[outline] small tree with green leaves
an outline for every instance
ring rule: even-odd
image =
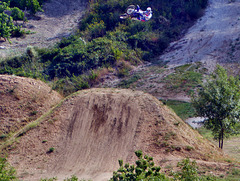
[[[7,161],[7,159],[5,158],[0,157],[0,181],[12,181],[16,180],[16,173],[15,169],[11,166],[9,164]]]
[[[113,177],[109,180],[112,181],[120,181],[118,180],[124,181],[128,181],[147,180],[152,180],[165,181],[170,180],[164,176],[166,175],[160,174],[160,169],[162,169],[158,166],[154,166],[153,157],[150,157],[146,155],[143,158],[143,154],[141,150],[139,150],[135,152],[135,154],[138,158],[138,160],[136,162],[136,166],[134,165],[129,165],[129,163],[128,163],[123,166],[123,160],[119,160],[119,164],[120,168],[117,171],[113,172]]]
[[[228,76],[227,71],[222,67],[218,65],[215,71],[208,77],[206,82],[202,84],[202,87],[198,90],[197,94],[192,97],[192,101],[198,115],[205,118],[204,125],[206,128],[212,130],[215,139],[218,139],[219,143],[219,148],[223,149],[223,139],[227,136],[235,133],[235,124],[239,121],[240,111],[240,83],[239,78],[235,78],[232,76]]]
[[[11,18],[12,16],[13,20],[18,21],[16,20],[21,20],[25,21],[24,18],[24,12],[19,9],[20,8],[15,7],[13,8],[12,9]]]
[[[13,18],[4,13],[0,13],[0,37],[2,37],[6,39],[11,43],[9,39],[9,38],[11,35],[11,31],[13,30],[14,26],[13,22]]]

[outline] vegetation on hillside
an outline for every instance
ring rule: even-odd
[[[20,57],[11,58],[0,63],[0,73],[5,74],[13,74],[23,76],[30,76],[36,78],[40,78],[49,81],[54,81],[53,87],[66,95],[81,89],[90,87],[104,72],[114,71],[120,77],[126,76],[131,69],[131,65],[136,65],[144,61],[153,61],[154,57],[158,56],[168,45],[172,41],[178,38],[186,28],[190,26],[196,18],[200,16],[203,9],[207,4],[207,0],[201,0],[197,1],[193,0],[186,1],[182,0],[167,1],[161,0],[155,0],[151,1],[147,0],[140,1],[126,0],[122,1],[112,0],[101,0],[97,1],[90,1],[89,8],[91,9],[85,15],[80,23],[79,28],[75,34],[69,37],[64,39],[54,47],[50,49],[31,49],[37,53],[34,55],[28,52]],[[131,4],[139,4],[143,10],[150,6],[153,8],[153,17],[150,21],[146,22],[131,21],[130,19],[122,20],[118,16]],[[168,20],[166,23],[163,19]]]

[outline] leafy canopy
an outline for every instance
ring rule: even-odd
[[[216,69],[211,76],[208,77],[206,82],[202,84],[202,88],[198,90],[198,94],[193,97],[192,101],[198,115],[205,118],[204,124],[206,128],[212,130],[213,134],[214,134],[215,138],[219,140],[219,147],[222,148],[223,146],[223,138],[229,135],[235,133],[235,125],[239,120],[240,112],[240,83],[239,79],[232,76],[228,76],[227,71],[222,67],[218,65]]]

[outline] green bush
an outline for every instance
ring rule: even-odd
[[[148,180],[152,180],[165,181],[169,180],[165,175],[160,173],[161,168],[158,166],[154,166],[153,158],[146,155],[143,158],[143,154],[141,150],[139,150],[135,152],[135,154],[138,158],[138,160],[136,162],[136,166],[134,165],[129,165],[128,163],[124,165],[122,160],[119,160],[119,164],[120,168],[117,171],[113,172],[113,177],[109,180],[112,181],[116,181],[120,180],[125,181]]]
[[[11,31],[13,30],[14,26],[13,22],[13,18],[4,13],[0,13],[0,23],[1,21],[0,28],[0,37],[2,37],[8,39],[9,43],[10,41]]]
[[[0,157],[0,180],[3,181],[12,181],[17,180],[16,177],[16,173],[15,169],[11,166],[8,164],[10,163],[8,163],[6,158]]]
[[[11,3],[7,2],[1,2],[0,7],[0,13],[3,13],[5,9],[6,10],[10,10],[9,5]]]
[[[11,16],[13,19],[14,20],[24,20],[24,12],[22,12],[19,8],[15,7],[11,9],[12,11]]]

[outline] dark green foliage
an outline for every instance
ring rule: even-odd
[[[19,8],[15,7],[11,9],[12,11],[11,16],[13,19],[14,20],[24,20],[24,12],[22,12]]]
[[[39,11],[42,11],[41,7],[38,0],[10,0],[10,7],[17,7],[23,10],[25,10],[26,7],[28,11],[32,14],[34,14]],[[42,1],[41,2],[42,4]]]
[[[1,2],[0,0],[0,13],[3,13],[5,9],[6,10],[10,10],[9,5],[11,3],[7,2]]]
[[[78,181],[78,178],[74,175],[72,175],[71,178],[64,179],[64,181]]]
[[[122,160],[119,160],[119,164],[120,168],[115,172],[113,172],[113,177],[109,180],[113,181],[117,181],[120,180],[125,181],[148,180],[152,180],[165,181],[170,180],[163,174],[159,173],[161,169],[160,167],[156,166],[154,166],[153,158],[146,155],[143,158],[143,154],[141,150],[139,150],[135,152],[135,154],[138,158],[138,160],[136,162],[136,166],[134,165],[129,165],[128,163],[124,165]]]
[[[11,35],[11,31],[13,30],[14,26],[12,17],[7,15],[8,14],[2,13],[0,13],[0,37],[2,37],[8,39],[9,43],[10,42],[9,38]]]
[[[218,65],[214,73],[210,76],[208,78],[206,83],[203,83],[202,88],[198,90],[198,94],[193,97],[192,101],[198,115],[206,118],[204,125],[206,128],[212,130],[215,138],[219,140],[219,147],[223,149],[223,139],[230,134],[234,134],[236,129],[235,125],[239,122],[240,112],[240,90],[239,92],[240,84],[239,77],[235,78],[227,75],[227,71],[222,67]]]
[[[8,163],[6,158],[4,158],[0,157],[0,180],[3,181],[12,181],[17,180],[16,177],[16,172],[14,168],[9,165],[9,163]]]

